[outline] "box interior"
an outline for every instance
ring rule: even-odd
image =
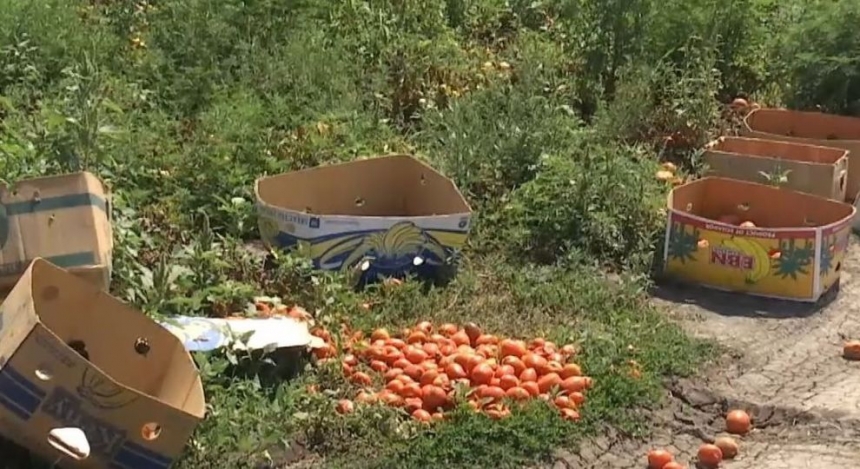
[[[746,119],[747,126],[754,131],[791,137],[824,140],[860,140],[860,119],[852,117],[813,112],[807,112],[778,109],[759,109],[748,115]]]
[[[853,207],[847,204],[797,192],[780,189],[769,186],[723,178],[710,177],[701,179],[675,189],[670,196],[670,208],[705,218],[715,220],[724,215],[737,215],[743,221],[752,221],[760,228],[808,228],[824,226],[843,220],[854,213]]]
[[[257,196],[266,203],[279,208],[312,214],[325,215],[395,217],[412,217],[470,213],[470,207],[452,181],[420,162],[408,156],[395,155],[315,168],[264,178],[257,182]]]

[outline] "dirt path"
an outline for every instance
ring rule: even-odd
[[[644,454],[652,447],[667,447],[678,455],[678,460],[692,467],[695,451],[704,439],[711,438],[723,429],[722,417],[729,408],[746,408],[754,417],[756,430],[741,440],[741,456],[722,465],[726,469],[854,469],[860,460],[860,363],[847,362],[839,356],[844,338],[860,338],[860,247],[856,242],[843,263],[841,287],[815,306],[748,297],[677,285],[664,287],[657,294],[656,302],[665,307],[670,315],[692,334],[713,339],[729,350],[722,366],[715,366],[693,381],[673,383],[670,387],[670,406],[654,413],[659,431],[648,443],[626,441],[612,436],[594,441],[583,447],[579,454],[559,453],[553,468],[646,468]]]

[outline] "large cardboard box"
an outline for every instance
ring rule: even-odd
[[[205,403],[201,380],[192,359],[179,339],[163,327],[92,284],[42,259],[35,259],[0,307],[0,434],[53,462],[62,455],[55,440],[49,441],[49,433],[58,428],[78,428],[85,433],[91,450],[89,457],[78,461],[69,455],[64,457],[62,467],[85,468],[168,468],[180,454],[205,412]]]
[[[724,178],[708,177],[674,188],[668,197],[669,214],[665,239],[664,268],[669,277],[714,288],[776,298],[813,302],[838,281],[843,258],[848,245],[852,218],[857,210],[849,204],[770,186]],[[758,227],[750,228],[738,226],[746,221],[752,221]]]
[[[809,112],[780,109],[757,109],[746,116],[742,130],[743,136],[839,148],[849,151],[848,175],[846,185],[846,201],[853,202],[860,192],[860,118],[848,117],[815,112]]]
[[[23,180],[10,187],[0,183],[0,293],[13,287],[22,273],[34,258],[41,257],[82,277],[107,290],[110,282],[113,241],[108,195],[103,185],[95,175],[85,172]]]
[[[261,236],[266,244],[280,248],[297,247],[311,258],[316,268],[327,270],[347,270],[355,268],[367,277],[394,276],[410,273],[432,277],[447,269],[465,243],[470,228],[471,210],[466,200],[452,181],[419,160],[407,155],[392,155],[309,169],[259,179],[255,186]]]
[[[840,201],[845,200],[846,184],[848,169],[848,151],[844,149],[763,139],[739,137],[722,137],[707,145],[703,154],[703,161],[709,166],[708,175],[768,184],[768,175],[780,173],[785,175],[787,180],[780,187]]]

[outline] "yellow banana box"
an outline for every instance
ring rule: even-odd
[[[117,468],[135,469],[154,468],[168,469],[180,456],[198,424],[204,418],[206,402],[199,373],[191,357],[177,337],[154,321],[103,291],[98,286],[38,257],[28,267],[0,307],[0,434],[38,455],[53,467],[90,469]]]
[[[789,300],[815,302],[839,280],[841,264],[849,242],[852,222],[856,209],[850,204],[770,186],[724,178],[708,177],[674,188],[668,198],[668,215],[664,254],[664,271],[669,277],[718,289]]]
[[[371,281],[382,276],[396,277],[411,274],[427,278],[450,277],[455,270],[458,254],[465,244],[471,225],[471,208],[452,180],[410,155],[389,155],[318,167],[257,179],[255,186],[259,230],[264,243],[271,247],[282,249],[296,249],[311,259],[316,268],[324,270],[338,270],[357,274],[360,281]]]

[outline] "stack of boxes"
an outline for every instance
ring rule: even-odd
[[[706,146],[703,157],[708,169],[706,177],[675,188],[668,197],[669,212],[665,242],[664,267],[668,276],[714,288],[788,300],[815,302],[839,281],[841,265],[849,240],[860,192],[860,119],[819,113],[774,109],[758,109],[746,116],[740,137],[722,137]]]

